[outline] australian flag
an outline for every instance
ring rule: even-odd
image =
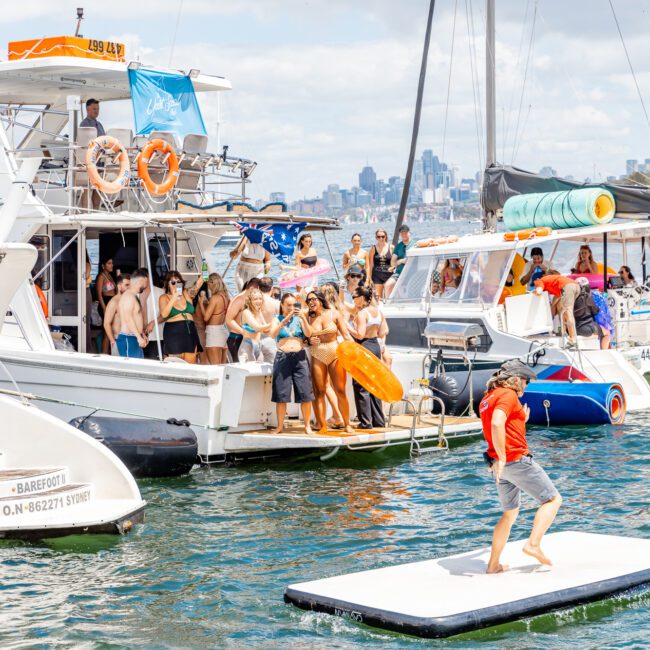
[[[303,223],[299,224],[271,224],[267,223],[249,224],[238,222],[233,223],[244,237],[245,236],[252,243],[261,244],[265,250],[277,257],[283,264],[293,264],[293,257],[298,238],[307,224]]]

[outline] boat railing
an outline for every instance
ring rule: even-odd
[[[35,180],[35,190],[54,212],[64,211],[70,214],[90,211],[92,202],[90,198],[91,191],[98,192],[102,210],[114,212],[117,208],[140,212],[155,212],[175,209],[178,201],[182,200],[201,206],[214,204],[226,200],[247,201],[246,188],[258,163],[250,159],[229,155],[227,146],[219,153],[196,149],[197,142],[203,146],[207,144],[207,137],[187,135],[182,145],[172,144],[178,165],[178,175],[174,187],[163,196],[154,195],[148,191],[138,173],[138,164],[143,148],[150,140],[148,136],[134,136],[129,129],[110,129],[108,135],[124,134],[123,144],[128,156],[129,182],[121,191],[111,194],[97,190],[91,183],[86,165],[86,153],[93,134],[84,141],[85,132],[74,144],[61,130],[69,118],[69,113],[58,110],[20,106],[0,105],[0,117],[9,146],[5,152],[16,159],[38,155],[43,158]],[[97,167],[103,180],[112,181],[119,175],[119,155],[112,152],[102,152],[97,161]],[[149,163],[150,174],[155,183],[161,184],[168,179],[168,154],[155,153]],[[53,193],[54,189],[66,191],[66,197]],[[167,134],[171,141],[176,139],[172,134]],[[33,120],[22,115],[36,116]]]

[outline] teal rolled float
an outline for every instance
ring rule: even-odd
[[[558,229],[605,224],[611,221],[615,214],[615,201],[613,196],[607,189],[595,187],[556,192],[515,195],[507,200],[503,209],[503,220],[509,230],[516,230],[539,227],[547,227]]]

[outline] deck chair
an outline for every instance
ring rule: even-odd
[[[201,176],[205,168],[205,162],[201,160],[200,154],[207,152],[208,139],[207,135],[187,134],[184,139],[183,146],[182,159],[180,163],[180,172],[176,188],[184,196],[198,191],[201,180]]]

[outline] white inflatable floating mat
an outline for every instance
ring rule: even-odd
[[[502,556],[502,563],[510,565],[510,571],[489,576],[485,572],[490,548],[447,557],[343,575],[289,586],[285,592],[285,600],[301,608],[329,613],[371,626],[428,638],[445,637],[604,598],[650,581],[650,540],[579,532],[561,532],[546,535],[542,549],[553,562],[553,567],[543,566],[521,551],[524,541],[509,542]]]

